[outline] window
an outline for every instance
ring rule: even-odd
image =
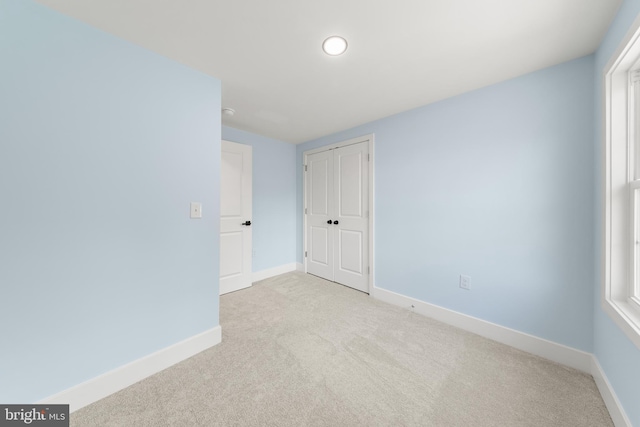
[[[632,255],[631,285],[629,291],[630,302],[635,310],[640,311],[640,70],[636,67],[639,65],[635,64],[629,72],[628,103],[629,109],[627,113],[628,119],[628,149],[630,160],[630,170],[632,175],[629,179],[629,189],[631,201],[631,212],[632,228],[631,233],[632,237],[630,250]]]
[[[640,20],[637,20],[632,29],[610,61],[606,69],[604,84],[605,92],[605,202],[604,225],[605,238],[603,294],[602,302],[605,310],[640,349]]]

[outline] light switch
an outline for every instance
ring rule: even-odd
[[[190,218],[194,219],[198,219],[202,218],[202,204],[199,202],[191,202],[190,207]]]

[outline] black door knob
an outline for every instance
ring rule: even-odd
[[[327,223],[328,224],[332,224],[332,220],[328,220]]]
[[[251,221],[247,221],[243,223],[240,225],[249,226],[251,225]]]
[[[332,222],[334,223],[333,224],[337,225],[338,224],[340,223],[336,220]]]

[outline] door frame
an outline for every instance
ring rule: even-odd
[[[307,165],[307,160],[309,155],[346,146],[364,142],[368,143],[369,156],[368,167],[368,177],[369,181],[368,196],[368,209],[369,213],[368,230],[369,243],[368,246],[368,264],[369,268],[368,275],[368,294],[373,297],[375,286],[375,267],[374,263],[375,257],[375,237],[374,233],[375,215],[375,202],[374,198],[375,192],[375,184],[374,180],[375,174],[375,168],[374,133],[323,146],[315,149],[304,151],[303,156],[302,172],[303,176],[303,206],[302,210],[303,222],[303,250],[302,254],[303,260],[304,272],[308,274],[307,267],[307,259],[306,254],[308,250],[307,245],[307,209],[308,205],[307,200],[307,174],[304,172]]]

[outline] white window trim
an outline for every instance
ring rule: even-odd
[[[636,268],[640,268],[636,263],[636,252],[639,248],[632,233],[636,228],[632,222],[634,209],[635,193],[632,189],[637,183],[630,184],[636,178],[635,173],[633,130],[629,115],[633,110],[628,94],[630,84],[629,71],[636,67],[640,58],[640,16],[635,22],[605,68],[604,83],[604,110],[605,178],[604,235],[602,305],[604,310],[640,349],[640,306],[634,297]]]

